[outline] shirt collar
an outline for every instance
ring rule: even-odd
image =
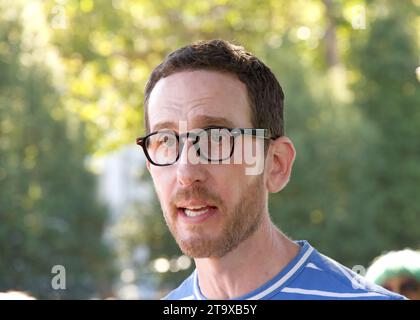
[[[263,299],[284,286],[286,282],[290,279],[304,267],[305,263],[308,259],[314,249],[308,242],[304,240],[294,242],[300,246],[298,254],[274,277],[263,285],[257,289],[247,294],[237,298],[231,300],[258,300]],[[203,295],[199,286],[198,274],[196,269],[193,274],[193,290],[194,298],[198,300],[206,300],[207,298]]]

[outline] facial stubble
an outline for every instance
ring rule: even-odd
[[[165,221],[172,234],[181,250],[184,254],[194,258],[222,257],[236,248],[244,241],[254,234],[261,224],[265,208],[263,181],[262,176],[258,176],[246,188],[234,208],[228,211],[224,205],[221,199],[203,186],[196,186],[187,191],[177,194],[175,198],[183,198],[187,197],[207,200],[217,204],[223,223],[221,230],[215,230],[216,236],[207,236],[208,232],[203,232],[206,224],[200,225],[193,225],[189,226],[187,235],[181,235],[173,219],[168,216],[168,212],[164,212]]]

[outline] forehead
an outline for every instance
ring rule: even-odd
[[[210,125],[217,125],[237,127],[252,127],[251,114],[251,110],[249,105],[246,85],[233,75],[216,71],[197,70],[195,71],[187,71],[176,73],[165,78],[161,79],[157,82],[150,95],[148,104],[149,124],[152,131],[173,126],[174,127],[178,126],[178,121],[187,121],[188,129]]]

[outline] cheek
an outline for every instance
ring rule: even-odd
[[[155,190],[158,195],[160,201],[162,205],[166,204],[169,200],[171,195],[171,191],[173,190],[173,181],[172,181],[170,173],[163,169],[165,169],[166,168],[153,167],[150,172],[153,181],[154,187]]]
[[[245,170],[244,166],[238,164],[236,165],[230,165],[223,164],[219,165],[211,165],[210,176],[212,176],[212,181],[206,185],[210,190],[214,192],[222,199],[225,204],[230,207],[235,204],[236,204],[243,190],[244,185],[246,185],[247,181],[247,176],[244,175]]]

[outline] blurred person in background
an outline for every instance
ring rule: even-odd
[[[420,251],[416,251],[408,249],[397,251],[391,251],[376,258],[369,268],[366,274],[366,278],[370,281],[382,286],[387,289],[405,296],[410,299],[415,300],[420,300]]]
[[[10,290],[12,291],[4,292],[0,292],[0,300],[35,300],[35,298],[33,296],[26,292],[20,291]]]

